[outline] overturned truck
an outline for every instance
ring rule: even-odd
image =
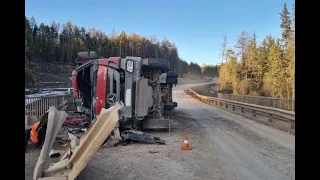
[[[78,65],[76,69],[72,72],[72,79],[75,103],[79,112],[87,114],[83,117],[89,117],[90,127],[80,138],[69,132],[68,135],[71,141],[70,145],[57,161],[45,169],[45,165],[57,136],[65,128],[61,128],[66,121],[68,114],[52,106],[39,123],[47,124],[43,147],[34,171],[33,179],[38,180],[42,179],[71,180],[75,179],[84,168],[88,162],[103,143],[113,140],[117,143],[122,141],[124,146],[128,141],[139,141],[149,143],[157,143],[164,144],[165,142],[156,137],[141,132],[136,130],[149,129],[163,129],[170,128],[170,119],[164,118],[163,114],[165,110],[173,110],[178,104],[172,100],[172,87],[178,82],[176,73],[170,71],[170,64],[166,59],[131,57],[129,56],[123,59],[119,57],[99,58],[95,52],[80,52],[76,61]]]
[[[112,106],[117,102],[122,102],[124,105],[124,111],[121,115],[118,126],[115,130],[136,129],[136,130],[149,129],[159,129],[168,128],[171,119],[164,118],[163,114],[164,110],[173,110],[178,104],[172,100],[172,86],[178,83],[178,77],[176,73],[170,70],[170,65],[169,60],[157,58],[149,58],[143,59],[140,57],[135,57],[129,56],[125,58],[116,57],[104,58],[99,58],[95,52],[79,52],[76,61],[77,67],[72,73],[72,80],[74,91],[74,96],[76,105],[80,111],[87,112],[90,116],[93,123],[99,115],[102,108],[108,108]]]

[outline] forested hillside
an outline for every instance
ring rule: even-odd
[[[225,37],[222,46],[222,55],[224,63],[220,67],[219,77],[220,87],[222,91],[236,94],[268,96],[286,98],[295,98],[295,23],[294,5],[292,8],[292,13],[290,13],[286,4],[285,3],[281,14],[280,12],[281,23],[279,27],[282,29],[282,34],[281,38],[276,38],[269,35],[265,37],[261,44],[257,44],[255,33],[251,34],[244,31],[240,33],[234,48],[227,48],[227,38]]]
[[[42,23],[38,24],[34,17],[29,18],[25,17],[25,56],[27,62],[41,62],[48,63],[53,62],[57,63],[70,64],[74,63],[77,56],[77,52],[84,51],[89,49],[97,52],[102,57],[119,56],[123,58],[127,56],[139,56],[143,58],[165,58],[169,60],[171,65],[171,70],[176,71],[182,78],[185,74],[202,75],[202,68],[197,64],[192,62],[188,63],[179,57],[178,50],[175,44],[166,39],[159,40],[155,37],[147,37],[134,33],[127,34],[125,31],[121,31],[119,34],[113,29],[109,35],[101,31],[94,28],[87,29],[73,24],[69,21],[61,25],[54,21],[49,25]],[[217,68],[214,66],[206,66],[205,76],[214,77],[217,73]],[[28,67],[26,67],[26,77],[29,73]]]

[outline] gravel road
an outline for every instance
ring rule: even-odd
[[[179,179],[224,179],[228,180],[235,179],[239,180],[280,179],[295,179],[295,136],[290,134],[267,126],[245,118],[200,102],[184,93],[183,90],[193,85],[180,85],[175,88],[174,94],[174,98],[178,103],[178,108],[169,114],[174,121],[176,128],[166,132],[149,132],[159,136],[166,141],[167,145],[129,144],[126,146],[122,146],[107,148],[101,148],[87,165],[77,179],[82,180],[93,179],[98,180],[137,179],[142,180]],[[32,171],[40,150],[31,151],[26,154],[26,179],[32,179]],[[191,151],[181,151],[180,148],[183,143],[183,137],[188,134]]]

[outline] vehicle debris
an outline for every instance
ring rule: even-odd
[[[73,134],[85,132],[87,130],[84,128],[69,128],[68,131],[69,132]]]
[[[114,129],[119,121],[119,112],[123,107],[123,103],[116,103],[116,104],[107,109],[102,108],[101,112],[98,118],[94,124],[82,135],[80,139],[74,135],[68,133],[71,140],[70,147],[62,154],[57,162],[52,164],[48,169],[44,170],[44,163],[49,159],[49,153],[51,150],[56,137],[66,118],[68,114],[63,111],[58,111],[55,107],[50,107],[49,111],[46,137],[36,166],[34,170],[33,180],[46,180],[53,179],[58,180],[62,179],[67,180],[74,180],[85,167],[86,165]]]
[[[150,144],[165,144],[165,141],[160,139],[159,137],[155,137],[149,134],[136,130],[126,130],[121,133],[122,138],[123,136],[123,141],[122,145],[127,145],[129,143],[136,142],[140,142]]]
[[[70,140],[68,141],[63,141],[61,140],[59,141],[57,136],[55,143],[54,141],[54,144],[49,154],[49,157],[58,157],[62,155],[68,148],[69,150],[70,144]]]
[[[149,151],[150,155],[151,154],[159,153],[159,151]]]
[[[68,126],[70,128],[88,128],[90,124],[90,116],[83,112],[75,111],[70,111],[69,110],[67,119],[65,121],[66,126]]]

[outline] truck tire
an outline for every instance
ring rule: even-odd
[[[78,52],[78,53],[77,56],[78,54],[78,59],[83,60],[85,60],[89,59],[88,51],[83,51],[85,52]],[[90,59],[98,59],[98,54],[94,51],[90,51]]]
[[[169,61],[165,59],[157,58],[147,58],[149,59],[144,59],[145,64],[142,64],[142,69],[143,71],[154,70],[161,70],[161,72],[168,72],[170,69]]]
[[[167,78],[166,81],[167,84],[178,84],[178,79],[176,78]]]
[[[178,74],[173,71],[169,71],[168,73],[167,71],[167,78],[178,78]]]

